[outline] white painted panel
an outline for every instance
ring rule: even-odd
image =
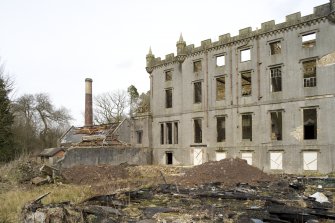
[[[317,152],[303,152],[303,169],[306,170],[317,170]]]
[[[241,158],[242,156],[242,159],[246,160],[249,165],[252,165],[252,161],[253,155],[251,152],[243,152]]]
[[[216,161],[219,161],[223,159],[226,159],[227,155],[227,153],[225,152],[216,152]]]
[[[194,157],[194,165],[199,165],[203,163],[203,155],[202,148],[195,148],[193,149]]]
[[[281,152],[270,152],[270,169],[278,170],[282,170],[283,169],[282,165],[283,157],[283,153]]]

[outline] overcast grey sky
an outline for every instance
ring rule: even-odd
[[[136,86],[140,92],[146,92],[149,88],[149,77],[145,70],[145,57],[151,45],[154,56],[164,58],[166,54],[177,52],[175,45],[181,32],[187,44],[194,44],[199,47],[201,41],[210,38],[214,41],[218,40],[218,36],[227,33],[237,36],[238,30],[250,26],[254,29],[261,26],[262,22],[275,19],[277,24],[284,21],[286,15],[300,11],[305,15],[313,13],[313,7],[327,3],[330,0],[240,0],[230,1],[218,0],[194,1],[171,0],[167,1],[157,0],[119,0],[0,0],[0,53],[1,61],[5,63],[6,70],[14,79],[16,83],[16,98],[26,93],[48,93],[57,107],[63,106],[69,109],[74,118],[73,125],[83,125],[84,102],[84,79],[88,77],[93,78],[93,94],[121,89],[125,89],[132,84]]]

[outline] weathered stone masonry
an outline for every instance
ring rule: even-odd
[[[300,12],[286,16],[286,22],[278,24],[273,21],[262,23],[261,28],[253,31],[250,27],[240,30],[238,36],[222,35],[216,43],[209,39],[201,42],[201,46],[187,45],[182,36],[177,43],[177,55],[168,54],[163,61],[152,54],[151,49],[147,57],[147,71],[150,75],[151,105],[151,129],[148,128],[144,147],[153,148],[153,162],[157,164],[191,165],[227,157],[239,157],[245,159],[251,164],[269,172],[301,173],[307,171],[332,172],[335,166],[335,122],[333,116],[335,109],[334,97],[335,91],[335,1],[331,0],[330,3],[315,7],[313,14],[302,17]]]

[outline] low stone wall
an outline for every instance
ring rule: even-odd
[[[62,168],[67,168],[78,165],[92,165],[107,164],[118,165],[126,162],[129,164],[145,165],[152,164],[152,149],[146,148],[141,148],[119,147],[96,147],[94,148],[71,148],[67,150],[63,159],[59,163]]]

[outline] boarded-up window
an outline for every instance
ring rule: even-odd
[[[167,89],[165,90],[166,96],[166,108],[172,108],[172,89]]]
[[[172,144],[172,123],[166,123],[167,138],[167,144]]]
[[[143,132],[142,130],[138,130],[140,131],[136,131],[137,137],[137,144],[142,144],[142,140]]]
[[[270,113],[271,117],[271,140],[282,140],[282,112],[280,111],[275,111]]]
[[[281,41],[278,41],[270,43],[270,49],[271,55],[280,54],[281,54]]]
[[[194,143],[202,143],[202,120],[200,119],[194,119]]]
[[[240,53],[240,58],[241,62],[247,61],[251,60],[251,50],[249,49],[244,49],[246,50],[241,50]]]
[[[194,103],[201,103],[202,101],[202,86],[201,82],[195,82],[194,85]]]
[[[217,78],[216,79],[216,99],[217,101],[224,100],[225,98],[225,77],[219,77]]]
[[[302,46],[305,48],[310,48],[315,46],[316,42],[316,33],[314,32],[312,33],[306,34],[302,36]]]
[[[250,114],[246,114],[242,115],[242,139],[244,140],[248,140],[252,141],[252,115]]]
[[[221,152],[217,151],[215,154],[216,158],[216,161],[220,161],[221,160],[226,159],[227,155],[227,153],[225,152]]]
[[[225,141],[225,117],[217,117],[217,142],[221,142]]]
[[[160,143],[163,144],[164,144],[164,126],[163,122],[160,126],[161,130],[160,128]]]
[[[194,148],[193,151],[194,155],[193,160],[194,158],[193,163],[195,165],[200,165],[202,164],[204,160],[203,159],[203,152],[202,148]]]
[[[225,56],[223,55],[219,55],[221,56],[217,56],[216,59],[216,66],[224,66],[225,64]]]
[[[166,71],[165,74],[165,81],[171,81],[172,79],[172,71],[170,70],[168,71]]]
[[[317,112],[316,108],[312,108],[314,109],[304,109],[303,111],[304,129],[304,139],[307,140],[313,139],[317,139]]]
[[[274,68],[270,68],[271,82],[271,92],[278,92],[282,90],[282,76],[281,67],[272,67]]]
[[[174,122],[174,144],[178,144],[178,122]]]
[[[202,70],[202,64],[200,60],[198,61],[194,61],[193,64],[193,71],[196,72],[201,72]]]
[[[319,169],[317,167],[317,152],[309,152],[305,151],[307,152],[303,152],[303,169],[306,170],[315,170]]]
[[[282,165],[283,159],[282,161],[283,157],[283,153],[281,152],[270,152],[270,169],[275,170],[282,170],[283,168],[283,163]]]
[[[303,62],[303,67],[304,83],[304,87],[315,87],[317,85],[316,74],[316,60],[314,59],[315,60],[311,60]]]
[[[249,165],[252,165],[253,160],[253,156],[252,152],[244,152],[241,154],[241,158],[244,160],[246,160]]]
[[[251,71],[249,71],[241,73],[241,84],[242,96],[250,96],[252,92],[252,86]]]

